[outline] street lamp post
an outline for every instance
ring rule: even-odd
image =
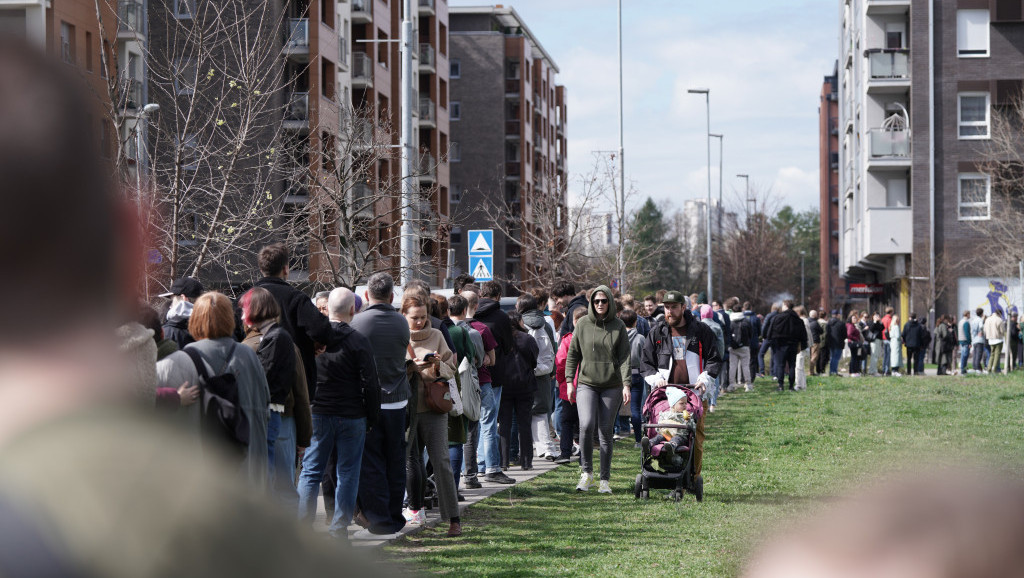
[[[747,204],[748,217],[751,212],[750,209],[750,204],[752,200],[750,197],[749,176],[748,174],[736,174],[737,178],[741,178],[745,179],[746,186],[745,190],[746,190],[745,196]]]
[[[801,259],[801,297],[800,304],[805,306],[805,275],[804,271],[805,257],[806,253],[803,249],[798,253],[800,253]]]
[[[619,275],[618,288],[621,293],[625,293],[626,289],[625,262],[625,256],[623,235],[625,231],[625,221],[626,217],[625,210],[624,167],[624,111],[623,88],[623,56],[622,13],[622,0],[618,0],[618,46],[619,68],[619,197],[619,237],[618,241],[619,247],[618,255],[619,267]]]
[[[720,134],[711,134],[710,136],[719,140],[719,159],[720,163],[719,178],[719,195],[718,199],[719,203],[716,210],[717,218],[716,232],[717,236],[717,246],[721,256],[723,249],[723,237],[722,220],[724,211],[723,206],[723,159],[724,135]],[[719,291],[724,291],[723,284],[723,269],[720,265],[718,273],[718,285]],[[718,302],[722,303],[721,298]],[[724,294],[720,297],[724,298]]]
[[[707,294],[706,299],[709,304],[712,299],[712,271],[711,228],[710,210],[711,204],[711,144],[710,121],[710,89],[689,89],[687,93],[694,94],[703,94],[706,100],[707,152],[707,181],[708,179],[706,214],[706,231],[707,283]]]

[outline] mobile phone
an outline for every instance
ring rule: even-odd
[[[429,362],[433,360],[436,356],[436,353],[430,352],[432,353],[427,353],[423,358],[424,363],[425,362]]]

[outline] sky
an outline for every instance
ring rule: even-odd
[[[658,203],[668,201],[681,210],[685,200],[707,196],[707,124],[705,96],[686,93],[689,88],[710,88],[710,132],[724,134],[724,196],[726,207],[737,205],[745,185],[738,173],[750,174],[751,187],[768,188],[797,210],[818,209],[818,105],[823,80],[833,69],[838,49],[838,0],[723,0],[699,2],[692,0],[623,0],[624,85],[624,141],[626,178],[638,189],[637,203],[650,196]],[[568,93],[568,171],[572,177],[590,171],[595,152],[618,149],[617,0],[516,0],[503,3],[515,9],[560,68],[559,80]],[[712,139],[712,197],[718,197],[719,170],[718,139]],[[465,0],[449,0],[452,6],[484,4]]]

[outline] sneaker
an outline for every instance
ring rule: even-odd
[[[409,525],[421,525],[425,524],[425,513],[421,510],[412,510],[407,508],[403,510],[403,516]]]
[[[608,480],[600,480],[599,484],[598,493],[613,494]]]
[[[746,392],[750,392],[753,391],[753,384],[745,384],[745,386],[744,387]]]
[[[716,406],[714,405],[709,405],[709,411],[710,413],[714,413],[716,409]]]
[[[467,489],[478,489],[482,488],[482,485],[475,476],[470,478],[465,478],[464,484]]]
[[[497,473],[486,474],[483,480],[491,483],[506,484],[514,484],[517,482],[502,472],[495,472]]]
[[[555,464],[563,465],[564,464],[568,464],[571,460],[571,458],[566,456],[559,456],[553,459]]]
[[[355,532],[350,538],[354,540],[391,540],[400,536],[400,533],[384,534],[376,534],[371,532],[367,529],[362,529]]]
[[[593,485],[593,476],[589,473],[583,472],[581,475],[580,480],[575,489],[579,492],[585,492],[589,490]]]
[[[556,456],[554,454],[550,453],[546,453],[544,457],[547,461],[554,461],[556,460]]]
[[[572,455],[577,457],[580,453],[580,448],[579,444],[574,442],[573,444],[572,451]]]

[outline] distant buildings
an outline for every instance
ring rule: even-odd
[[[819,112],[819,146],[820,154],[819,165],[820,187],[820,258],[821,302],[816,306],[823,310],[842,307],[847,298],[846,282],[840,277],[839,265],[839,153],[838,74],[838,62],[831,76],[825,76],[820,97]]]
[[[990,286],[984,259],[963,260],[984,253],[984,237],[971,222],[990,220],[993,211],[991,181],[977,166],[991,133],[992,110],[1007,105],[1024,84],[1024,14],[1020,1],[966,2],[933,2],[926,0],[842,0],[841,5],[841,34],[838,79],[839,114],[838,267],[840,275],[857,289],[863,303],[898,304],[904,318],[911,310],[925,316],[933,305],[939,315],[985,304],[972,296]]]
[[[677,228],[683,248],[690,256],[698,256],[689,260],[698,268],[688,273],[694,274],[707,265],[702,256],[706,254],[707,232],[707,216],[708,204],[706,199],[702,198],[685,200],[682,211],[677,214]],[[713,260],[719,241],[738,230],[738,217],[736,213],[728,211],[713,197],[710,208]]]

